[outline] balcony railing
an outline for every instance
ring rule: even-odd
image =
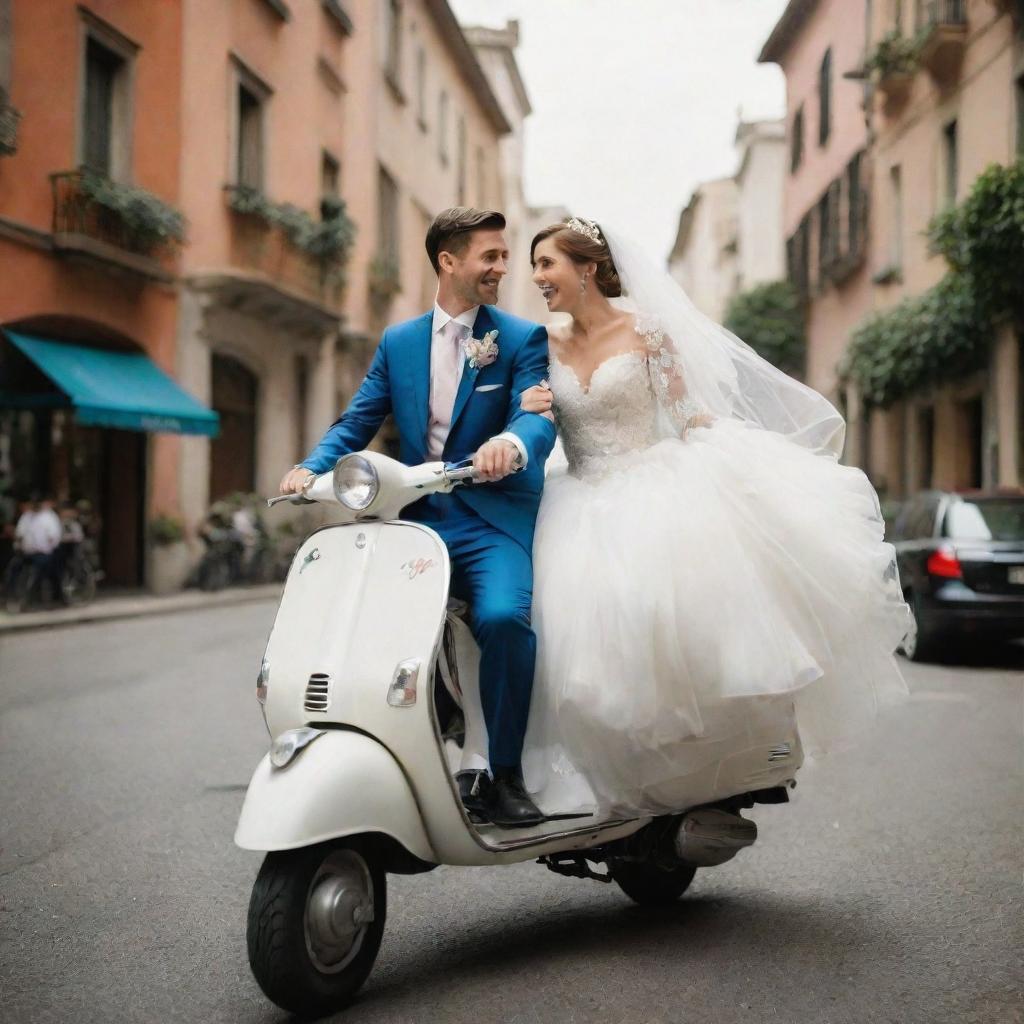
[[[917,27],[921,40],[919,59],[937,81],[941,83],[955,77],[958,72],[966,45],[967,29],[967,0],[922,0],[917,7]]]
[[[227,186],[225,192],[232,219],[230,242],[230,260],[233,265],[266,279],[268,283],[279,286],[299,297],[327,307],[334,307],[340,299],[343,276],[337,268],[325,263],[296,244],[286,229],[271,219],[258,207],[250,209],[237,203],[240,191],[236,186]]]
[[[56,246],[61,251],[76,252],[154,278],[165,279],[170,276],[162,263],[184,237],[184,220],[179,212],[143,189],[112,181],[87,168],[50,175],[53,199],[52,227]]]
[[[919,32],[932,26],[939,25],[966,26],[967,22],[967,0],[919,0],[916,12],[916,28]]]
[[[10,104],[2,88],[0,90],[0,156],[6,156],[13,155],[17,150],[17,138],[18,128],[22,114]]]

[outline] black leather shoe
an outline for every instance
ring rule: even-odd
[[[487,811],[489,819],[496,825],[505,828],[514,828],[527,827],[541,823],[546,819],[526,793],[521,773],[518,768],[499,768],[494,770],[494,778],[489,792]]]
[[[492,784],[489,776],[486,770],[465,770],[457,773],[456,777],[462,802],[472,822],[478,824],[487,823],[488,819],[488,797]]]

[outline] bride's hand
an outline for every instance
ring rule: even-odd
[[[554,419],[551,409],[553,400],[553,395],[545,380],[540,383],[522,392],[520,403],[523,411],[539,414],[550,420]]]

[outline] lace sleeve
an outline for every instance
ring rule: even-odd
[[[639,314],[636,319],[635,329],[644,340],[649,353],[648,364],[653,387],[660,406],[680,434],[693,427],[708,426],[713,422],[713,417],[702,407],[688,396],[682,366],[682,359],[656,318]]]

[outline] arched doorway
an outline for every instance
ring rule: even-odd
[[[257,424],[258,378],[236,359],[222,354],[213,354],[211,370],[211,406],[220,415],[220,434],[211,442],[209,488],[209,501],[213,502],[235,492],[252,492],[255,488]]]

